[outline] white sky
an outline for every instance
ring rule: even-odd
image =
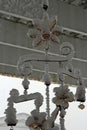
[[[66,130],[87,130],[87,101],[85,103],[85,108],[84,110],[80,110],[78,107],[78,104],[80,104],[76,102],[70,103],[70,106],[67,111],[65,118],[65,124]],[[4,76],[0,76],[0,117],[5,116],[4,113],[4,112],[7,107],[7,98],[9,97],[9,93],[12,88],[18,89],[21,95],[22,93],[23,95],[23,90],[24,90],[21,84],[21,83],[23,79],[15,78]],[[21,112],[25,113],[24,112],[29,114],[31,110],[35,108],[34,101],[28,101],[28,102],[16,104],[15,107],[16,107],[17,113],[23,113]],[[41,92],[45,97],[45,88],[46,88],[44,84],[44,83],[36,81],[30,80],[30,86],[28,92],[28,93]],[[50,87],[50,99],[52,99],[54,94],[52,91],[53,91],[53,88],[59,86],[56,84],[52,84]],[[45,98],[44,100],[44,104],[41,108],[41,111],[45,111],[46,106],[45,102]],[[52,102],[50,105],[50,107],[52,112],[55,108],[55,106]],[[71,91],[75,92],[75,88],[71,88]],[[58,119],[55,121],[58,122]],[[86,95],[87,98],[87,93]],[[87,90],[85,91],[87,92]]]

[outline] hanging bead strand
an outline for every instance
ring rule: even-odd
[[[50,116],[50,107],[49,100],[50,102],[49,91],[49,86],[46,86],[46,104],[47,106],[46,107],[47,117],[49,120]]]
[[[30,82],[29,82],[27,77],[25,75],[23,82],[22,80],[22,84],[24,88],[24,95],[27,95],[28,92],[26,91],[30,88],[29,87]]]
[[[49,70],[48,57],[48,49],[49,48],[45,49],[45,61],[46,59],[45,67],[45,71],[44,78],[44,82],[46,86],[46,106],[47,118],[49,121],[50,115],[50,100],[49,91],[49,87],[51,83],[51,78],[50,77]]]

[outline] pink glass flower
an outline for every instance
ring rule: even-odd
[[[59,38],[57,37],[61,34],[62,30],[61,28],[57,26],[57,18],[56,17],[53,19],[54,18],[50,19],[48,13],[46,12],[44,12],[43,19],[42,20],[38,19],[39,20],[33,20],[34,29],[30,30],[29,29],[28,36],[29,36],[34,39],[33,44],[33,46],[38,47],[36,46],[43,45],[44,45],[46,49],[49,48],[49,43],[51,42],[55,43],[59,43]]]

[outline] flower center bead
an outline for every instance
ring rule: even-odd
[[[50,37],[50,33],[48,32],[44,32],[42,35],[42,37],[46,40],[48,40]]]

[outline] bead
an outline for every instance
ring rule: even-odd
[[[84,104],[80,104],[78,107],[82,110],[86,107],[85,106]]]

